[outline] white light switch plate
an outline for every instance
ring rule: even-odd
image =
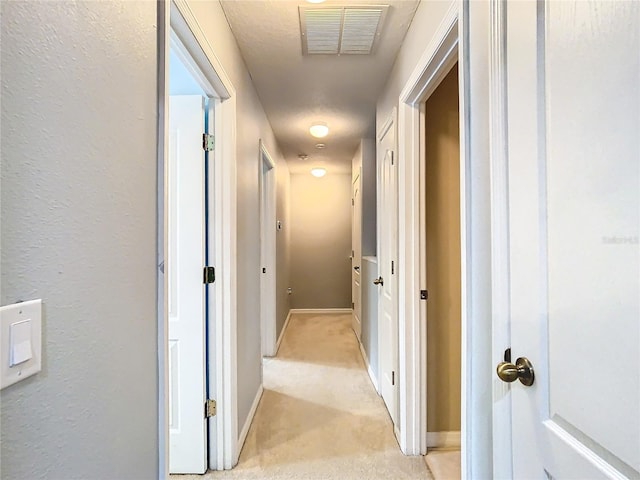
[[[0,307],[0,388],[4,388],[20,381],[33,375],[41,370],[41,310],[41,299]]]

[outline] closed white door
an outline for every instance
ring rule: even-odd
[[[394,424],[397,425],[398,413],[398,353],[397,278],[398,234],[397,167],[395,157],[395,119],[388,124],[379,137],[377,156],[378,161],[379,199],[378,207],[379,211],[379,272],[378,285],[380,289],[379,304],[379,361],[380,391]]]
[[[170,473],[204,473],[206,469],[206,427],[204,414],[205,396],[205,294],[203,280],[203,268],[205,264],[205,190],[204,151],[202,145],[202,135],[204,131],[204,99],[200,96],[170,96],[169,120],[170,124],[168,196],[168,223],[169,235],[168,258],[165,271],[168,276],[169,301],[169,406],[170,438],[169,467]]]
[[[512,478],[590,479],[605,478],[640,478],[640,286],[639,282],[640,132],[640,2],[568,1],[510,2],[506,10],[506,38],[508,145],[508,201],[509,243],[504,250],[510,268],[510,317],[512,361],[526,356],[534,368],[534,385],[527,387],[516,380],[511,384]]]
[[[352,327],[359,341],[361,339],[361,275],[362,253],[362,209],[361,186],[361,175],[359,172],[352,185],[352,298],[353,310]]]

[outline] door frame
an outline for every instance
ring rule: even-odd
[[[479,104],[485,83],[482,67],[469,52],[470,27],[477,28],[469,20],[470,2],[454,0],[432,38],[426,46],[400,94],[398,110],[399,186],[399,253],[400,276],[399,281],[400,387],[400,445],[403,452],[409,455],[427,454],[426,390],[426,303],[420,300],[420,290],[425,288],[426,272],[421,268],[424,258],[424,165],[424,116],[426,100],[457,61],[459,71],[460,151],[461,293],[462,308],[461,329],[462,342],[461,357],[461,442],[462,478],[491,477],[491,419],[486,418],[492,407],[491,384],[486,372],[491,350],[491,315],[490,264],[490,234],[488,192],[489,166],[482,134],[486,132],[486,121],[481,114],[471,115],[471,104],[480,112],[486,111],[484,104]],[[475,51],[479,57],[483,53],[480,47]]]
[[[261,239],[261,268],[266,268],[266,273],[261,272],[260,291],[261,332],[262,356],[275,356],[277,348],[276,317],[276,177],[276,166],[262,139],[259,139],[259,148],[260,223]]]
[[[210,99],[215,112],[213,125],[209,125],[210,132],[215,134],[214,162],[210,160],[208,184],[210,194],[207,206],[211,218],[208,227],[210,262],[217,270],[216,280],[209,288],[208,318],[214,320],[209,324],[207,341],[213,354],[209,356],[208,373],[209,395],[217,400],[217,415],[209,419],[209,468],[218,470],[232,468],[236,458],[237,419],[235,413],[237,409],[236,352],[232,347],[236,342],[236,239],[237,231],[235,158],[236,154],[236,94],[233,86],[195,17],[186,0],[171,0],[158,3],[158,171],[158,219],[158,265],[167,257],[168,237],[167,221],[168,157],[169,53],[172,45],[178,48],[186,65]],[[168,378],[169,370],[168,339],[168,310],[167,279],[158,269],[157,278],[158,300],[158,402],[159,472],[161,479],[169,476],[169,437]]]

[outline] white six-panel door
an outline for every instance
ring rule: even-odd
[[[506,9],[506,39],[508,143],[508,197],[509,244],[503,253],[509,256],[512,359],[527,357],[534,366],[535,382],[530,388],[517,382],[511,383],[513,478],[591,479],[602,478],[640,478],[640,286],[639,281],[640,139],[640,2],[602,1],[508,2]]]
[[[204,131],[204,99],[200,96],[170,96],[169,117],[170,121],[168,199],[169,210],[168,215],[169,243],[165,271],[168,276],[169,302],[169,423],[170,439],[169,462],[170,473],[204,473],[206,469],[206,428],[204,414],[205,392],[205,300],[203,278],[203,268],[205,264],[205,240],[204,151],[202,147],[202,135]]]
[[[398,285],[398,213],[397,166],[395,156],[395,117],[383,129],[378,140],[377,158],[378,162],[379,201],[378,205],[379,215],[378,221],[379,229],[379,260],[378,264],[380,285],[379,308],[379,373],[380,391],[395,426],[398,425],[399,406],[398,391],[398,318],[397,309]]]
[[[361,169],[352,183],[352,280],[352,298],[353,308],[352,327],[359,340],[361,340],[361,297],[362,299],[361,286],[362,244],[362,222]]]

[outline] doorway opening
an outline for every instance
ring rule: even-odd
[[[205,473],[208,462],[208,429],[206,417],[202,415],[201,408],[209,397],[207,377],[208,359],[208,302],[214,300],[208,291],[209,278],[198,275],[208,264],[208,220],[207,199],[209,192],[207,183],[209,155],[208,146],[199,140],[208,132],[207,127],[213,119],[213,104],[189,70],[189,58],[177,39],[172,38],[169,60],[169,122],[167,189],[166,193],[168,242],[164,271],[167,283],[168,308],[169,424],[169,473]]]
[[[236,400],[235,377],[236,350],[235,325],[236,307],[235,286],[236,279],[235,148],[235,91],[187,4],[173,0],[158,10],[159,37],[158,128],[160,133],[158,148],[158,348],[159,471],[162,477],[173,473],[203,473],[208,469],[230,468],[234,461],[235,451],[231,439],[236,437],[237,422],[233,418]]]
[[[424,256],[420,266],[424,270],[428,300],[426,304],[427,322],[427,356],[426,363],[427,393],[427,463],[436,477],[460,478],[461,379],[461,285],[460,210],[460,129],[458,67],[457,62],[425,102],[424,111],[424,221]]]

